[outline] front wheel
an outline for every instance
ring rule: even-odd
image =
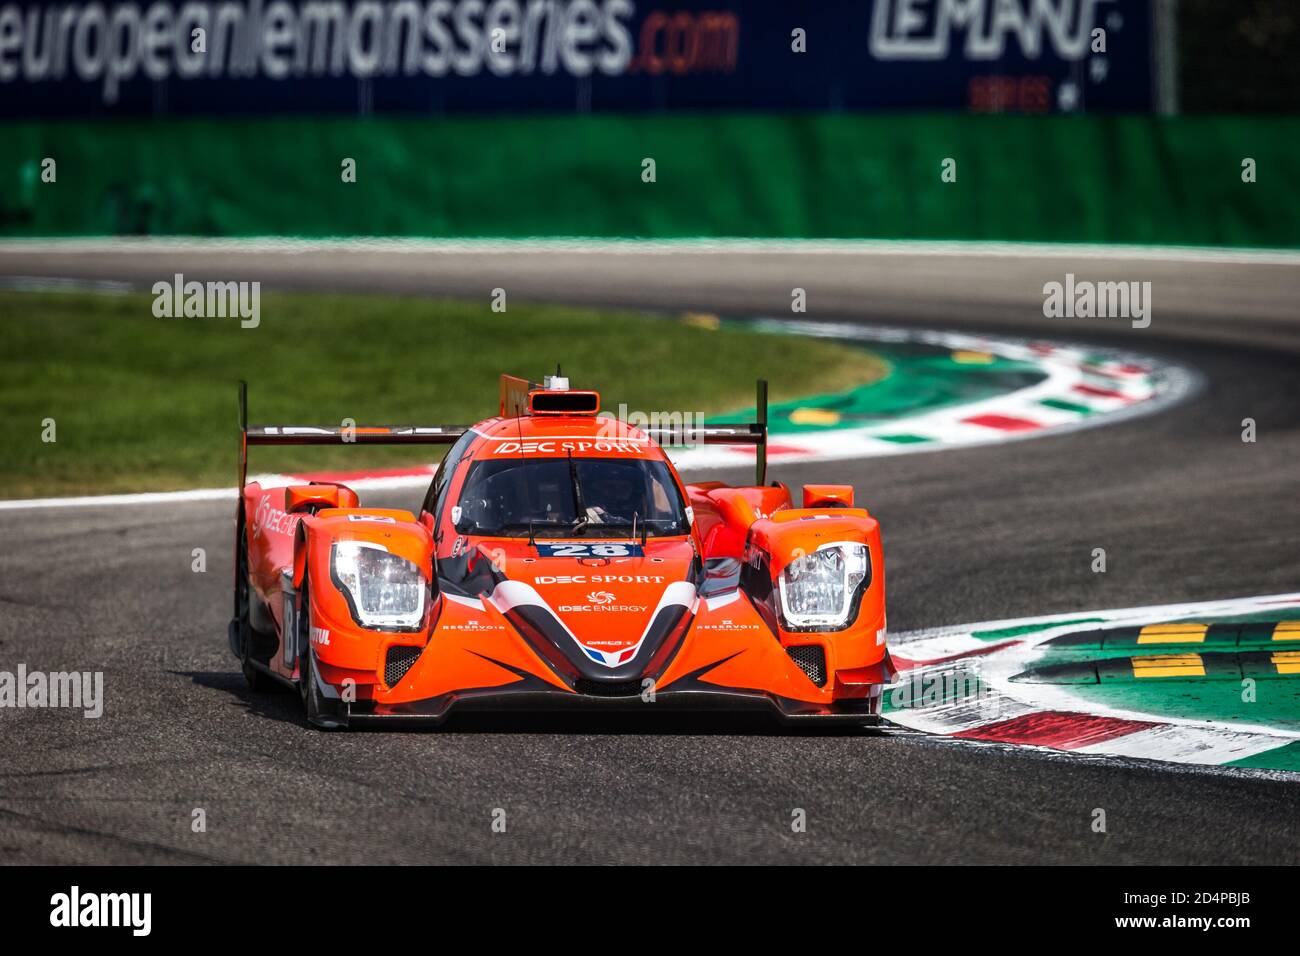
[[[299,687],[308,723],[318,728],[333,729],[346,726],[346,720],[341,718],[343,704],[326,698],[323,692],[315,655],[310,642],[311,627],[309,594],[304,586],[301,599],[303,608],[298,616],[299,624],[299,645],[302,649],[299,659]]]

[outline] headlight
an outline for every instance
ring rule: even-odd
[[[425,582],[417,565],[388,551],[379,545],[357,541],[335,542],[331,558],[331,570],[335,582],[347,597],[357,622],[367,627],[418,627],[422,622],[426,589]]]
[[[841,542],[826,545],[786,566],[779,580],[782,615],[788,629],[837,629],[847,625],[850,613],[857,605],[861,591],[870,581],[870,560],[867,545],[851,542]]]

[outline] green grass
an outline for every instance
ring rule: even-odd
[[[150,295],[6,292],[0,294],[0,400],[6,426],[0,439],[0,498],[210,487],[235,482],[237,454],[237,380],[248,380],[253,423],[337,424],[349,416],[359,424],[469,424],[495,413],[501,371],[538,379],[561,362],[574,385],[601,389],[605,408],[713,413],[752,406],[754,378],[768,377],[774,401],[857,386],[882,374],[884,365],[868,353],[824,342],[725,328],[716,329],[639,314],[511,303],[506,313],[492,313],[486,292],[481,303],[416,298],[263,294],[260,327],[243,330],[236,319],[155,319]],[[385,467],[435,458],[428,448],[337,448],[254,449],[249,471]],[[43,420],[55,419],[57,441],[42,442]]]

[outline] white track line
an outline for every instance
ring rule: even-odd
[[[156,504],[207,501],[236,500],[236,490],[233,485],[228,487],[186,490],[182,491],[133,493],[74,497],[0,500],[0,511],[7,511],[72,507],[89,507]],[[396,490],[428,487],[433,473],[428,466],[419,466],[421,470],[414,474],[357,479],[345,482],[349,488],[359,491]],[[263,487],[280,487],[287,484],[312,480],[310,474],[302,476],[276,475],[249,476],[249,482],[258,481],[263,483]]]
[[[130,237],[63,239],[51,238],[0,240],[0,253],[137,255],[142,252],[202,252],[307,253],[330,250],[377,251],[396,254],[478,253],[535,254],[575,253],[594,254],[852,255],[922,257],[981,257],[1127,260],[1300,266],[1300,251],[1280,248],[1242,249],[1223,247],[1122,245],[866,239],[780,239],[734,238],[662,240],[567,238],[404,239],[351,237],[300,239],[270,237],[222,238],[179,236],[146,238]]]
[[[1278,736],[1228,731],[1207,727],[1165,724],[1136,732],[1101,743],[1085,745],[1070,752],[1076,753],[1154,759],[1168,762],[1217,765],[1257,755],[1280,747]]]

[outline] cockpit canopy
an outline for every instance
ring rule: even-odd
[[[455,526],[459,534],[521,536],[531,534],[599,537],[634,533],[655,536],[683,535],[689,530],[683,501],[666,463],[661,460],[638,458],[511,458],[480,459],[471,464],[460,497]]]

